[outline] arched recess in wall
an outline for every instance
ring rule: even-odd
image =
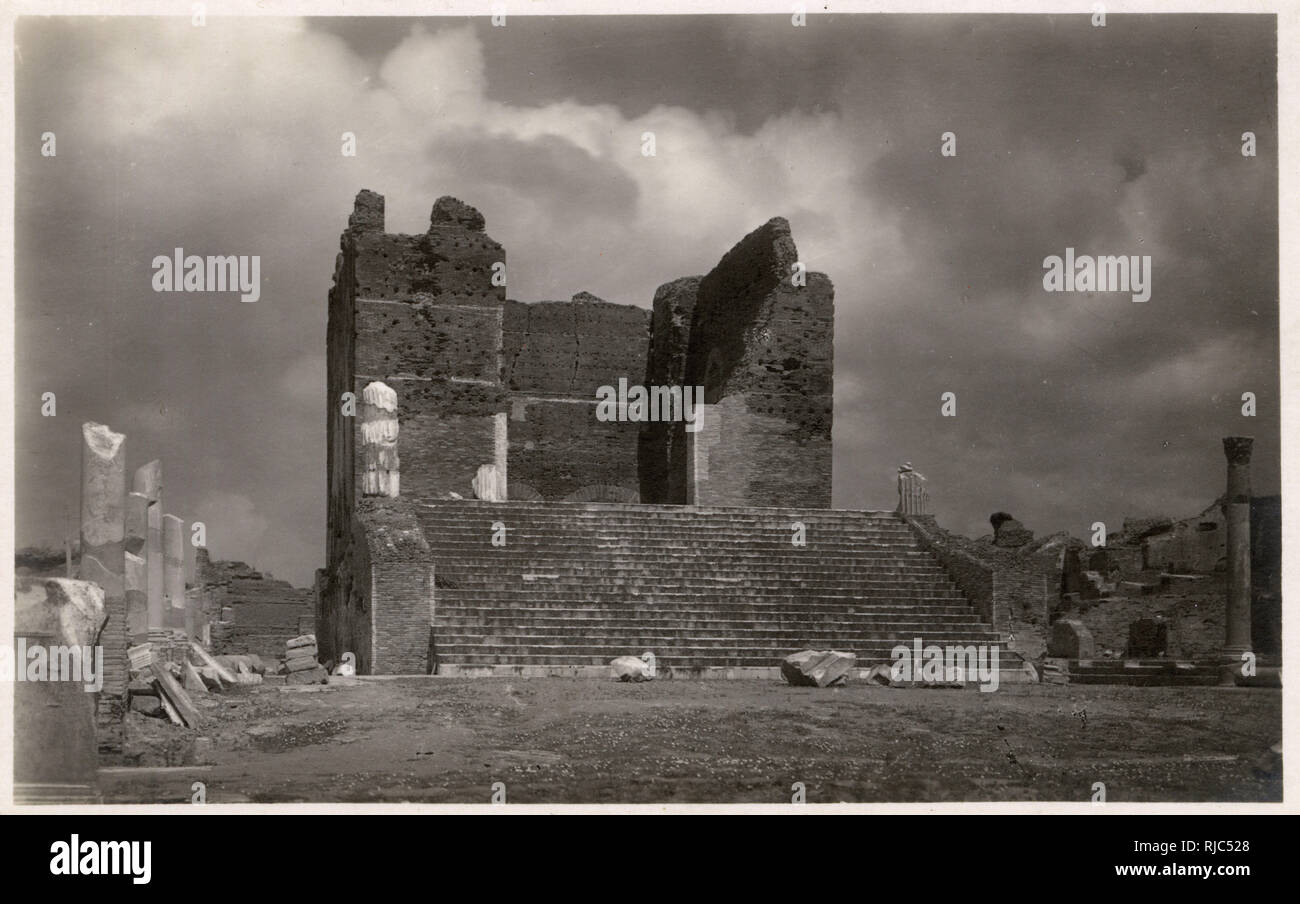
[[[590,485],[581,488],[565,497],[563,501],[568,502],[625,503],[639,503],[640,496],[638,491],[622,487],[610,485]]]
[[[541,493],[528,483],[516,480],[508,480],[507,493],[509,501],[540,501],[544,499]]]

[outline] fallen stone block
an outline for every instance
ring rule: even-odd
[[[893,667],[887,664],[878,664],[870,669],[865,679],[869,683],[884,686],[892,686],[894,682],[893,679]]]
[[[290,674],[301,671],[320,668],[314,657],[305,657],[285,661],[285,670]]]
[[[835,651],[818,651],[806,650],[788,656],[782,661],[781,668],[782,675],[791,685],[825,687],[845,683],[849,672],[855,666],[856,658],[854,654]]]
[[[286,652],[286,661],[291,661],[301,659],[307,659],[316,660],[318,653],[317,647],[313,645],[291,649]]]
[[[183,666],[183,686],[186,691],[192,694],[205,694],[209,693],[209,689],[198,672],[192,664],[187,660]]]
[[[292,649],[304,646],[315,646],[317,642],[315,634],[305,634],[291,639],[285,643],[286,649]]]
[[[151,681],[140,679],[132,679],[128,685],[127,690],[129,696],[157,696],[157,690]]]
[[[267,670],[264,662],[257,654],[225,654],[214,657],[216,662],[232,673],[238,670],[240,662],[244,664],[251,673],[262,674]]]
[[[139,695],[130,697],[130,710],[155,719],[164,715],[162,703],[159,697]]]
[[[210,667],[204,666],[197,668],[198,673],[207,686],[213,690],[220,691],[224,690],[224,684],[216,670]]]
[[[315,669],[295,671],[287,675],[285,683],[288,685],[301,685],[320,684],[325,682],[328,678],[328,674],[323,667],[317,666]]]
[[[1090,659],[1095,657],[1095,645],[1091,633],[1081,621],[1070,619],[1060,619],[1053,624],[1048,646],[1048,656],[1069,659]]]
[[[616,657],[610,663],[614,677],[621,681],[642,681],[653,680],[654,676],[649,663],[652,659],[646,659],[652,654],[645,654],[641,657],[627,656]]]

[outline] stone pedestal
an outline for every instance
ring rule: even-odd
[[[1226,627],[1221,684],[1233,684],[1241,673],[1242,654],[1253,651],[1251,639],[1251,558],[1250,513],[1251,500],[1250,463],[1253,441],[1252,437],[1224,437],[1223,444],[1227,465],[1227,489],[1222,508],[1226,524],[1227,595],[1225,617]]]

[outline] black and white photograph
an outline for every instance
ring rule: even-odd
[[[12,222],[9,360],[12,620],[1,623],[0,678],[12,699],[10,813],[221,807],[257,814],[313,804],[409,811],[498,807],[794,812],[826,805],[1021,806],[1084,813],[1167,804],[1294,812],[1283,786],[1283,513],[1286,340],[1284,195],[1298,158],[1282,148],[1279,55],[1296,9],[1047,3],[991,12],[934,4],[785,4],[707,10],[533,4],[276,6],[211,1],[158,6],[83,3],[11,8]]]

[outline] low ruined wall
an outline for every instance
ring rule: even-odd
[[[994,594],[994,567],[960,548],[949,533],[938,527],[934,519],[929,517],[904,517],[906,522],[924,546],[932,553],[954,582],[971,603],[977,614],[995,630],[1003,630],[996,615],[999,609]]]
[[[283,655],[285,642],[293,637],[314,631],[313,590],[294,587],[286,581],[272,578],[239,561],[212,561],[202,557],[196,562],[196,585],[193,591],[198,600],[209,628],[210,648],[214,654],[255,654],[264,658],[275,659]]]

